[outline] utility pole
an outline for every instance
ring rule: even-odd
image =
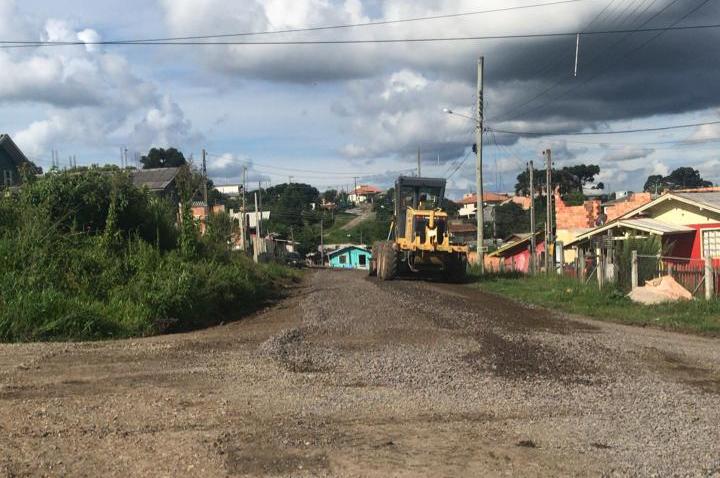
[[[545,263],[546,273],[550,274],[550,270],[554,263],[554,258],[551,254],[550,247],[553,242],[552,233],[553,229],[552,220],[553,205],[552,192],[552,161],[551,150],[549,149],[544,152],[546,159],[546,218],[545,241]]]
[[[320,243],[321,263],[321,267],[324,267],[324,228],[323,219],[321,216],[320,225]]]
[[[418,146],[417,155],[417,173],[418,177],[421,177],[421,154],[420,149]]]
[[[535,194],[534,177],[534,166],[533,161],[530,161],[528,166],[529,172],[529,187],[531,203],[530,210],[530,224],[531,234],[530,238],[531,256],[530,261],[531,273],[535,274],[537,266],[536,247],[536,239],[535,232],[536,234],[535,213],[535,202],[534,198]]]
[[[128,164],[128,149],[126,146],[124,149],[124,168],[127,168]]]
[[[253,242],[253,259],[256,264],[259,259],[259,252],[260,238],[258,234],[258,197],[257,193],[254,194],[255,206],[255,216],[256,228],[255,239]]]
[[[353,196],[354,200],[353,201],[356,206],[358,202],[357,187],[357,183],[358,177],[354,177],[354,185]]]
[[[477,65],[477,108],[476,131],[476,181],[477,207],[476,211],[477,225],[477,257],[480,273],[484,274],[484,223],[483,200],[483,181],[482,152],[484,112],[483,94],[484,72],[484,57],[479,57]]]
[[[206,151],[204,148],[202,151],[202,165],[203,187],[203,196],[205,211],[206,219],[209,214],[208,194],[207,183],[207,179],[206,156]]]
[[[260,238],[261,233],[262,217],[262,185],[261,181],[258,181],[259,190],[259,202],[260,212],[259,221],[257,225],[257,233]]]
[[[247,167],[243,165],[243,175],[242,194],[241,217],[241,236],[242,250],[245,251],[246,249],[246,192],[246,181]]]

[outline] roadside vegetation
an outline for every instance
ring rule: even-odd
[[[176,226],[178,208],[146,191],[133,187],[127,172],[90,169],[81,171],[51,172],[40,178],[28,177],[21,190],[5,193],[0,202],[0,341],[83,340],[139,336],[198,328],[229,320],[257,307],[273,296],[280,281],[291,278],[292,272],[277,265],[256,265],[245,257],[231,252],[228,245],[233,223],[226,214],[211,216],[206,234],[201,236],[188,208],[197,180],[190,168],[185,168],[178,179],[183,208],[181,226]]]
[[[477,278],[477,286],[486,291],[506,296],[519,301],[569,313],[591,317],[597,319],[642,326],[653,326],[678,331],[720,336],[720,301],[714,300],[709,302],[701,300],[653,305],[643,305],[632,302],[621,289],[607,287],[602,291],[598,290],[596,285],[583,285],[573,279],[555,276],[545,276],[529,277],[509,274],[505,275],[491,275],[481,279]]]

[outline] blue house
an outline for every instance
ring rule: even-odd
[[[371,252],[364,247],[356,246],[348,246],[332,252],[328,253],[330,268],[359,269],[369,269],[369,267],[371,256]]]

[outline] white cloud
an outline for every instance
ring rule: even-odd
[[[179,105],[165,95],[161,95],[154,84],[135,75],[127,59],[117,54],[104,52],[95,45],[86,45],[85,49],[74,47],[57,47],[41,49],[0,50],[0,103],[46,105],[46,117],[37,119],[13,133],[20,147],[33,155],[41,155],[57,144],[68,144],[90,146],[106,146],[112,141],[139,147],[179,145],[198,138]],[[48,19],[36,37],[51,41],[68,41],[97,42],[102,37],[92,28],[75,29],[69,22],[58,19]],[[7,12],[17,15],[11,2],[0,0],[0,13]],[[7,27],[0,23],[0,31]]]
[[[418,72],[405,69],[374,80],[357,80],[349,83],[347,97],[336,109],[346,112],[352,120],[351,132],[354,140],[342,149],[344,156],[352,158],[375,158],[387,155],[413,155],[418,148],[427,152],[440,153],[443,160],[455,157],[472,144],[474,123],[460,116],[453,116],[443,113],[443,108],[447,107],[461,111],[472,97],[473,89],[463,83],[428,79]]]

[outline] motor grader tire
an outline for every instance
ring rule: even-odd
[[[378,266],[380,261],[381,253],[382,248],[384,243],[379,241],[373,244],[372,249],[372,253],[370,261],[369,268],[368,272],[369,276],[373,277],[378,275]]]
[[[398,255],[391,242],[384,242],[382,245],[379,256],[380,260],[378,264],[378,276],[381,280],[386,281],[394,279],[396,277],[398,268]]]

